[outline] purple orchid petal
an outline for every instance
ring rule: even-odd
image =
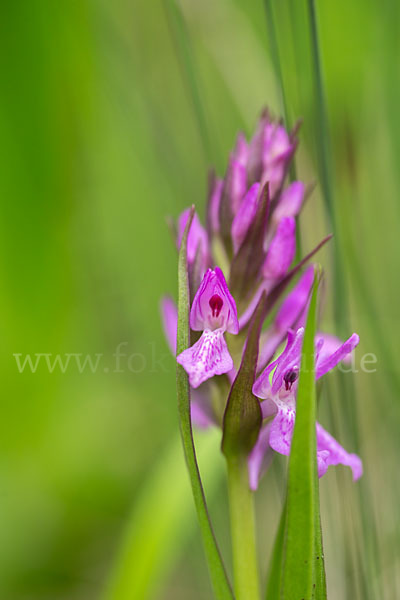
[[[220,229],[219,218],[219,214],[221,197],[224,183],[222,179],[215,179],[213,187],[209,198],[208,209],[208,222],[212,233],[218,233]]]
[[[213,331],[205,330],[200,338],[195,344],[178,355],[177,362],[182,365],[188,374],[191,387],[196,388],[202,383],[215,375],[219,375],[229,372],[233,367],[233,361],[229,353],[224,337],[224,330],[218,329]]]
[[[262,414],[262,416],[263,420],[269,418],[273,416],[274,417],[277,415],[278,409],[276,402],[271,399],[267,398],[268,399],[264,400],[260,403]]]
[[[323,476],[330,465],[335,465],[342,464],[348,466],[352,469],[353,479],[355,481],[361,477],[363,472],[362,460],[355,454],[350,454],[318,423],[316,424],[317,445],[318,473],[319,477]]]
[[[263,165],[263,152],[267,142],[266,130],[269,125],[269,116],[263,115],[260,119],[255,133],[249,144],[249,152],[247,166],[250,179],[252,182],[256,181],[260,181],[262,175]]]
[[[278,412],[271,424],[271,428],[269,442],[272,449],[281,454],[285,455],[289,455],[293,433],[296,413],[294,399],[289,399],[286,403],[282,401],[279,403]]]
[[[259,301],[263,292],[264,291],[268,292],[271,287],[270,282],[263,281],[260,285],[256,291],[249,304],[245,310],[242,314],[239,319],[239,329],[241,329],[247,325],[253,315]]]
[[[193,219],[189,232],[187,242],[187,259],[189,264],[193,264],[199,247],[202,255],[204,265],[206,264],[209,254],[209,249],[207,232],[201,224],[196,212]],[[178,223],[178,236],[177,243],[179,249],[182,238],[190,213],[191,209],[187,209],[179,216]]]
[[[241,202],[232,224],[231,231],[234,249],[235,253],[239,249],[248,231],[250,226],[256,215],[257,211],[258,197],[260,185],[261,184],[257,183],[251,186]]]
[[[238,209],[242,199],[246,192],[247,186],[247,176],[246,167],[232,156],[231,157],[225,179],[224,194],[226,193],[228,196],[231,208],[232,215],[235,215]]]
[[[169,297],[167,296],[162,298],[161,303],[161,313],[165,336],[171,351],[174,356],[176,355],[176,347],[177,331],[178,315],[177,308],[175,302]]]
[[[270,244],[266,258],[263,267],[263,274],[266,279],[278,279],[283,277],[286,273],[295,256],[296,248],[296,225],[294,217],[285,217],[280,222],[276,232]]]
[[[301,314],[305,311],[314,277],[314,267],[310,266],[300,279],[296,286],[292,290],[282,304],[273,324],[263,335],[259,353],[258,368],[261,368],[269,362],[286,336],[288,329],[294,326]],[[242,315],[239,320],[239,327],[242,328]]]
[[[273,220],[277,225],[283,217],[296,217],[299,213],[304,199],[305,191],[305,186],[303,182],[299,181],[295,181],[288,186],[281,194],[277,205],[273,213]]]
[[[322,343],[322,347],[318,355],[317,363],[322,363],[326,359],[333,354],[340,348],[343,343],[339,338],[333,335],[325,333],[318,332],[316,336],[316,343]],[[346,364],[351,363],[352,354],[350,353],[342,358],[342,362]]]
[[[314,267],[312,264],[304,273],[297,284],[288,295],[277,314],[275,322],[277,327],[280,331],[284,331],[293,326],[295,322],[305,308],[309,297],[314,278]]]
[[[270,380],[270,376],[273,371],[279,363],[285,356],[290,349],[293,344],[294,339],[294,335],[292,331],[288,331],[288,336],[287,343],[285,349],[281,355],[274,361],[269,364],[263,371],[255,381],[253,385],[252,391],[254,395],[261,399],[265,399],[269,398],[272,394],[272,388]]]
[[[249,147],[245,137],[243,133],[239,133],[237,139],[235,148],[232,155],[235,160],[240,164],[245,167],[246,167],[248,159],[249,153]]]
[[[201,429],[206,429],[216,424],[215,416],[214,416],[212,408],[207,384],[205,384],[198,389],[191,389],[191,419],[194,426]]]
[[[284,378],[286,373],[290,370],[295,370],[300,368],[301,352],[304,334],[304,328],[299,328],[295,333],[288,331],[288,342],[286,348],[277,360],[277,366],[273,375],[271,389],[273,394],[277,394],[284,384]]]
[[[249,485],[251,490],[256,491],[258,487],[258,484],[260,479],[267,469],[273,457],[273,453],[270,447],[269,442],[271,423],[268,423],[262,427],[259,434],[258,439],[249,456],[248,459]]]
[[[250,180],[251,182],[260,181],[263,186],[268,180],[270,188],[271,197],[273,197],[276,191],[281,187],[286,170],[287,164],[293,153],[294,145],[284,127],[281,125],[270,120],[268,114],[263,114],[257,126],[256,132],[249,145],[249,153],[247,166]]]
[[[234,299],[230,293],[221,269],[216,266],[215,270],[208,269],[198,290],[194,298],[190,314],[190,327],[194,330],[201,331],[205,329],[213,330],[218,329],[232,333],[237,334],[239,330],[236,305]]]
[[[252,388],[252,391],[254,395],[261,399],[265,399],[268,398],[271,392],[270,375],[274,368],[276,367],[277,361],[274,361],[268,365],[260,375],[255,381]]]
[[[262,369],[266,364],[268,364],[273,357],[276,351],[283,341],[286,335],[286,332],[284,333],[276,329],[273,325],[268,331],[264,333],[260,339],[260,347],[257,366],[258,370]]]
[[[321,358],[317,361],[316,370],[316,377],[317,379],[334,368],[334,367],[349,355],[359,343],[359,336],[353,332],[353,335],[345,342],[332,354],[325,357]]]

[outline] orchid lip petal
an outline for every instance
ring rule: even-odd
[[[225,333],[221,328],[213,331],[205,330],[199,340],[192,346],[181,353],[177,358],[177,362],[183,366],[189,376],[189,383],[193,388],[197,388],[202,383],[215,375],[221,375],[226,373],[233,368],[233,361],[229,353],[223,333]]]
[[[282,403],[279,407],[278,412],[271,425],[270,438],[270,446],[277,452],[284,455],[289,455],[290,451],[294,427],[296,411],[293,400],[293,402]]]

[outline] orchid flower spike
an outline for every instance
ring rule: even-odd
[[[301,357],[301,351],[304,333],[304,328],[300,328],[295,332],[289,330],[286,348],[276,360],[268,365],[255,382],[253,388],[253,393],[263,401],[261,405],[263,418],[273,418],[269,431],[269,446],[278,453],[289,456],[296,413],[296,395]],[[318,422],[316,425],[318,472],[319,477],[325,474],[329,465],[345,464],[352,469],[354,481],[362,475],[362,461],[357,455],[348,453]],[[317,356],[315,370],[317,379],[332,369],[348,355],[358,345],[359,339],[358,334],[353,334],[346,342],[342,344],[331,354],[321,353],[323,339],[319,338],[316,350]],[[261,463],[259,453],[252,451],[257,464]],[[257,479],[253,474],[252,486],[257,487]],[[265,439],[261,439],[262,444],[265,449]]]
[[[233,361],[229,353],[224,336],[225,331],[236,335],[239,330],[236,305],[234,300],[230,293],[221,269],[217,267],[213,270],[208,269],[194,298],[190,314],[190,326],[192,330],[203,332],[199,340],[192,346],[181,353],[177,358],[178,363],[182,365],[188,374],[190,385],[196,389],[200,384],[215,375],[219,375],[229,372],[233,367]]]

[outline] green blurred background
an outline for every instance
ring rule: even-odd
[[[174,363],[164,340],[159,315],[159,297],[176,291],[176,253],[164,220],[193,203],[204,213],[208,166],[214,163],[221,175],[238,129],[250,134],[263,105],[281,115],[280,93],[271,58],[267,19],[263,0],[184,0],[180,3],[132,0],[4,1],[0,9],[2,84],[0,122],[1,148],[1,379],[2,399],[0,445],[0,600],[73,600],[210,599],[211,591],[179,444],[175,398]],[[308,251],[325,233],[335,230],[335,242],[319,257],[327,271],[326,299],[333,297],[332,264],[336,259],[344,289],[335,308],[327,300],[323,320],[324,330],[346,336],[357,330],[361,338],[356,364],[365,352],[377,355],[376,372],[328,376],[321,398],[319,419],[349,450],[361,453],[366,475],[355,486],[345,468],[331,469],[320,483],[329,598],[392,599],[400,596],[399,441],[399,295],[400,9],[396,0],[327,0],[316,3],[331,137],[335,219],[328,218],[319,184],[301,216],[302,248]],[[289,122],[304,118],[296,164],[299,177],[308,182],[318,181],[318,125],[306,2],[272,1]],[[198,435],[200,462],[218,538],[230,569],[226,490],[217,432]],[[257,496],[261,571],[264,575],[280,512],[285,462],[279,457],[263,481]],[[79,369],[74,356],[63,374],[59,364],[50,373],[43,356],[33,374],[27,365],[21,374],[14,354],[41,354],[80,354],[99,361],[98,369]],[[121,343],[120,365],[114,356]]]

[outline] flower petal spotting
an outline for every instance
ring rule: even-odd
[[[233,367],[233,361],[229,353],[224,337],[224,332],[221,328],[213,331],[205,330],[199,340],[192,346],[183,352],[177,357],[177,361],[182,365],[188,374],[190,385],[195,389],[202,383],[215,375],[219,375],[229,372]]]
[[[266,279],[280,279],[285,275],[294,258],[296,250],[296,225],[294,217],[285,217],[280,222],[276,232],[270,244],[266,258],[263,267],[263,274]]]
[[[207,233],[203,226],[201,224],[197,214],[195,212],[188,236],[187,245],[187,259],[189,265],[193,264],[196,258],[196,253],[200,250],[203,268],[205,268],[207,264],[209,255],[209,245]],[[190,208],[184,211],[178,218],[178,229],[177,244],[179,249],[182,238],[190,213]]]
[[[182,365],[188,374],[190,385],[196,389],[200,384],[215,375],[220,375],[232,371],[234,364],[228,350],[224,335],[226,331],[237,335],[239,328],[235,301],[230,293],[221,269],[217,267],[213,270],[208,269],[194,298],[190,314],[190,326],[194,331],[204,331],[199,340],[192,346],[181,353],[177,358],[178,363]]]
[[[236,305],[235,301],[230,293],[224,276],[220,268],[216,267],[214,270],[208,269],[198,290],[194,298],[190,314],[190,327],[196,331],[201,331],[206,329],[213,330],[221,328],[223,332],[227,331],[236,335],[239,329]]]

